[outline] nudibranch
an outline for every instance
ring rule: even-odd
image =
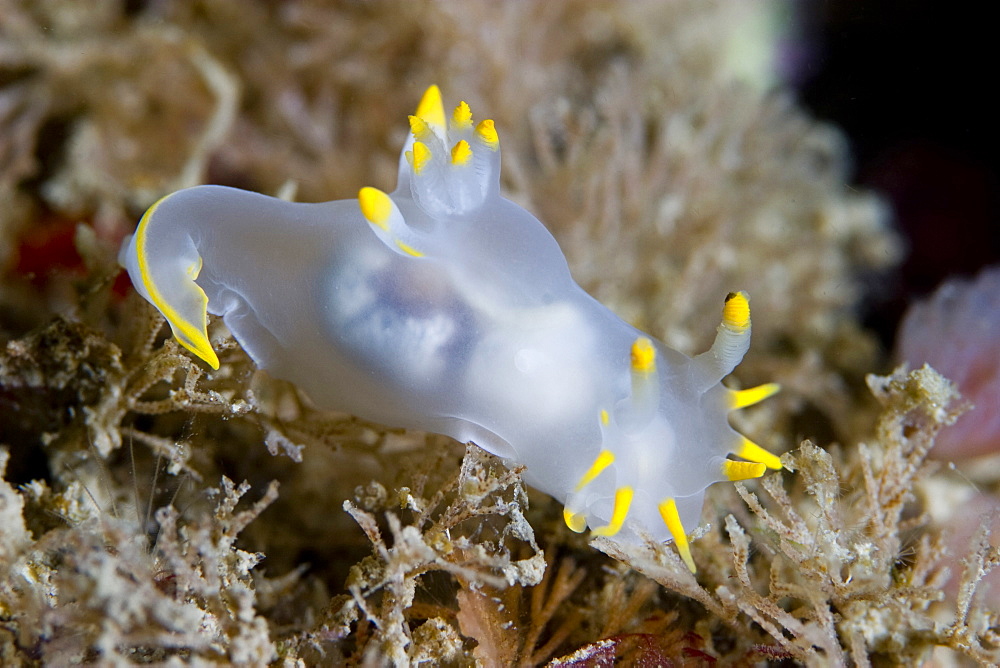
[[[475,444],[509,462],[526,466],[525,481],[562,501],[567,526],[623,542],[674,541],[685,563],[694,571],[686,532],[698,524],[706,486],[718,481],[755,478],[781,466],[778,458],[729,427],[727,412],[764,400],[778,389],[775,383],[735,392],[720,385],[748,351],[751,331],[748,297],[740,291],[728,295],[712,349],[693,358],[669,348],[621,320],[576,285],[557,242],[536,217],[499,194],[500,142],[492,119],[475,123],[464,101],[447,117],[437,86],[431,86],[409,120],[411,133],[401,154],[397,189],[390,194],[368,186],[355,199],[312,204],[290,202],[228,187],[198,186],[167,195],[147,211],[119,255],[137,290],[164,315],[180,343],[215,369],[220,364],[207,335],[207,313],[221,315],[232,334],[259,367],[300,387],[319,407],[348,412],[386,425],[432,431]]]

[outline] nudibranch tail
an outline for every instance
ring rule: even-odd
[[[132,276],[137,290],[160,311],[167,320],[177,341],[215,369],[219,368],[219,359],[212,347],[207,332],[207,314],[208,296],[195,281],[201,271],[202,261],[189,235],[177,235],[168,225],[166,230],[156,224],[176,193],[160,199],[144,214],[133,236],[121,249],[119,260]]]

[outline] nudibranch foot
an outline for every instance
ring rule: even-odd
[[[729,427],[728,412],[760,402],[778,390],[776,383],[733,392],[720,384],[748,352],[751,334],[749,299],[743,291],[728,294],[712,348],[691,359],[624,322],[575,284],[559,245],[538,219],[500,194],[501,141],[493,120],[477,120],[464,100],[447,115],[438,87],[429,87],[409,120],[409,133],[399,159],[399,179],[394,191],[363,187],[355,199],[313,204],[295,203],[222,186],[198,186],[169,195],[150,207],[119,256],[139,292],[162,312],[179,342],[215,369],[220,364],[207,335],[207,313],[218,315],[258,366],[299,386],[317,405],[393,426],[443,433],[525,466],[525,481],[563,502],[566,526],[619,542],[674,541],[685,564],[695,571],[686,530],[698,524],[705,488],[714,482],[746,480],[782,467],[779,459]]]

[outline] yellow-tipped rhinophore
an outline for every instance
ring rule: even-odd
[[[465,140],[459,140],[451,150],[451,160],[452,164],[459,166],[467,164],[472,156],[472,151],[467,141]]]
[[[599,536],[612,536],[618,533],[621,529],[628,514],[634,494],[632,486],[625,486],[617,489],[615,495],[611,521],[607,525],[594,529],[592,533]]]
[[[744,436],[740,445],[734,452],[737,456],[750,461],[763,464],[768,468],[776,470],[782,469],[783,467],[778,457],[753,442]]]
[[[673,538],[681,558],[692,573],[696,573],[696,567],[691,553],[689,544],[686,533],[681,522],[676,502],[673,498],[669,498],[659,504],[658,508],[662,518]]]
[[[436,129],[443,131],[446,126],[446,117],[440,90],[437,85],[431,85],[425,92],[416,109],[415,116],[419,117]]]
[[[631,348],[630,357],[632,370],[641,373],[648,373],[655,370],[655,350],[650,339],[646,337],[640,337],[636,339]]]
[[[388,232],[390,219],[393,209],[393,205],[390,196],[377,188],[365,186],[359,191],[358,198],[361,211],[365,218],[372,224]]]
[[[207,331],[207,312],[208,298],[203,289],[194,282],[201,268],[201,258],[185,272],[191,280],[190,289],[194,295],[196,304],[191,313],[183,314],[163,297],[161,292],[153,280],[147,243],[149,221],[157,209],[170,195],[155,202],[142,217],[135,234],[136,258],[142,284],[152,303],[168,321],[175,339],[184,347],[206,362],[213,369],[217,370],[220,365],[218,357],[211,345]]]
[[[580,513],[573,513],[568,507],[564,507],[563,514],[564,521],[570,530],[576,533],[582,533],[586,528],[586,518],[584,514]]]
[[[579,491],[595,479],[609,466],[614,462],[615,458],[613,453],[607,450],[602,450],[595,459],[591,466],[577,484],[575,490]]]
[[[726,459],[723,463],[722,468],[722,472],[728,480],[735,482],[743,480],[759,478],[764,475],[767,468],[765,464],[758,462],[740,462]]]
[[[730,397],[730,410],[734,410],[744,408],[755,404],[766,399],[780,391],[780,385],[776,383],[767,383],[758,386],[741,390],[731,392]]]
[[[499,143],[498,135],[493,120],[488,119],[480,122],[476,127],[475,134],[489,149],[494,150],[498,147]]]
[[[737,331],[744,330],[750,326],[750,312],[748,298],[744,291],[728,293],[723,310],[723,324],[728,327]]]
[[[465,101],[461,101],[454,110],[452,118],[455,126],[459,128],[470,128],[472,124],[472,115],[470,107]]]
[[[600,412],[600,419],[602,426],[608,426],[610,420],[610,416],[607,410],[603,409]]]

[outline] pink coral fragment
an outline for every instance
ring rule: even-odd
[[[914,368],[927,363],[954,382],[963,396],[974,404],[974,408],[959,418],[955,424],[942,430],[931,455],[938,458],[959,459],[1000,452],[1000,267],[985,268],[974,280],[951,280],[946,282],[928,299],[911,306],[902,322],[897,341],[897,357]]]

